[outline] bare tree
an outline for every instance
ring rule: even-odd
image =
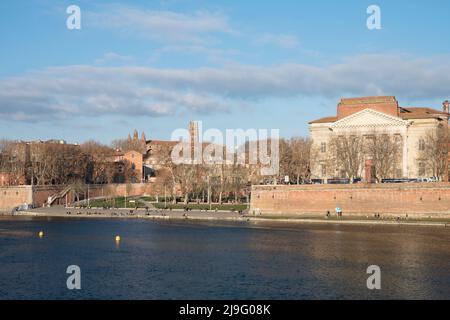
[[[157,170],[156,174],[157,178],[155,179],[154,188],[154,192],[157,196],[164,195],[166,198],[169,194],[172,198],[174,195],[174,182],[171,171],[166,168],[162,168],[158,170]]]
[[[36,144],[31,146],[30,166],[29,168],[31,176],[32,181],[36,180],[37,185],[45,185],[51,183],[52,173],[52,167],[55,161],[58,161],[53,157],[57,155],[52,153],[51,146],[47,144]]]
[[[86,186],[84,182],[80,180],[76,180],[78,181],[74,181],[71,185],[71,189],[78,202],[80,201],[80,196],[85,194],[86,190]]]
[[[1,139],[0,142],[0,172],[5,173],[8,179],[7,184],[17,185],[26,182],[26,167],[27,165],[26,148],[25,144],[5,139]]]
[[[217,164],[210,168],[210,186],[213,196],[215,195],[218,203],[222,204],[223,200],[223,196],[226,189],[226,185],[227,181],[226,177],[227,173],[228,166],[224,163],[219,163],[221,164]]]
[[[118,149],[124,152],[131,151],[137,151],[143,153],[147,152],[146,151],[146,146],[141,140],[129,139],[115,139],[117,140],[113,140],[111,144],[114,149]]]
[[[432,129],[427,132],[423,141],[423,145],[421,148],[419,145],[419,155],[423,160],[426,165],[431,171],[434,177],[438,177],[442,182],[447,175],[448,167],[448,148],[449,134],[447,126],[441,126],[433,130]]]
[[[346,134],[332,137],[329,144],[330,151],[329,154],[329,164],[338,172],[341,178],[346,178],[353,179],[361,177],[363,166],[364,158],[363,137],[355,134]]]
[[[125,201],[124,200],[125,206],[126,209],[127,207],[127,200],[130,195],[133,188],[132,184],[131,183],[127,183],[125,187],[126,190],[124,199]]]
[[[228,175],[229,179],[230,192],[234,195],[234,201],[239,203],[239,196],[244,195],[245,189],[248,183],[248,171],[244,165],[238,164],[234,164],[229,167],[230,171]]]
[[[26,158],[24,152],[20,152],[20,150],[15,149],[16,142],[6,139],[0,139],[0,172],[6,174],[7,181],[5,182],[8,184],[19,184],[20,179],[24,176],[25,170]]]
[[[177,165],[174,164],[171,157],[172,148],[169,146],[165,146],[159,150],[158,157],[158,162],[162,168],[156,171],[156,180],[158,181],[161,174],[163,176],[165,181],[163,186],[171,186],[170,190],[173,201],[176,202],[177,188],[178,183],[177,174]]]
[[[5,138],[1,138],[0,141],[0,154],[7,151],[10,147],[13,142],[13,141],[10,140]]]
[[[84,143],[80,146],[82,152],[86,157],[87,164],[86,165],[86,180],[92,183],[102,184],[111,183],[112,184],[116,169],[115,165],[112,160],[114,153],[114,149],[93,140],[89,140]]]
[[[379,183],[383,179],[396,177],[398,171],[399,171],[401,155],[401,143],[398,137],[385,133],[373,133],[366,137],[364,145],[365,145],[365,154],[371,159],[372,159],[375,170],[375,178]]]
[[[298,184],[310,178],[310,158],[312,141],[308,138],[298,137],[294,137],[288,140],[286,139],[280,139],[280,173],[281,177],[288,176]]]
[[[110,184],[110,185],[107,186],[104,192],[105,198],[111,205],[113,207],[115,207],[116,203],[117,191],[116,186]]]
[[[194,165],[188,164],[179,164],[174,167],[173,174],[175,182],[180,186],[180,189],[184,199],[184,203],[188,205],[189,199],[189,195],[193,190],[193,186],[195,181],[197,177]]]

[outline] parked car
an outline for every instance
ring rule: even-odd
[[[436,177],[432,177],[428,178],[418,178],[416,179],[418,183],[419,182],[430,183],[435,182],[439,182],[439,179]]]
[[[382,179],[381,182],[384,183],[405,183],[410,182],[410,179],[404,178],[391,178],[387,179]]]
[[[21,205],[17,207],[16,206],[16,211],[24,211],[28,210],[32,208],[32,205],[28,205],[26,202],[25,204]]]
[[[334,178],[332,179],[328,179],[327,182],[329,184],[350,184],[350,179],[346,178]]]

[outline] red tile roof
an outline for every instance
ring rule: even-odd
[[[309,122],[309,124],[318,123],[331,123],[337,121],[337,117],[325,117],[320,119],[314,120]]]
[[[450,117],[450,114],[442,111],[426,107],[399,107],[399,117],[405,120],[412,119],[425,119],[446,117]],[[341,103],[343,102],[349,104],[372,103],[375,101],[389,100],[393,97],[368,97],[366,98],[341,99]],[[328,123],[332,123],[338,120],[338,118],[334,116],[326,117],[315,120],[309,122],[309,124]]]
[[[449,117],[450,115],[448,113],[438,110],[426,107],[402,107],[399,114],[402,119],[419,119],[436,118],[444,116],[445,117]]]

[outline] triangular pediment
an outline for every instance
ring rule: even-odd
[[[371,109],[365,109],[341,119],[333,123],[331,126],[332,129],[346,129],[369,128],[380,129],[384,128],[393,127],[405,127],[408,125],[408,121],[402,120],[401,118],[390,115]]]

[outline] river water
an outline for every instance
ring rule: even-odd
[[[0,219],[0,299],[389,299],[450,299],[450,229],[437,227],[385,226],[358,226],[258,223],[212,223],[156,222],[144,220],[56,219],[21,218],[17,219]],[[78,265],[81,270],[81,290],[68,290],[66,284],[67,276],[66,270],[69,265]],[[381,270],[381,290],[369,290],[366,285],[367,269],[371,265],[378,265]],[[43,238],[36,237],[40,229],[46,233]],[[113,238],[119,234],[122,239],[118,245]]]

